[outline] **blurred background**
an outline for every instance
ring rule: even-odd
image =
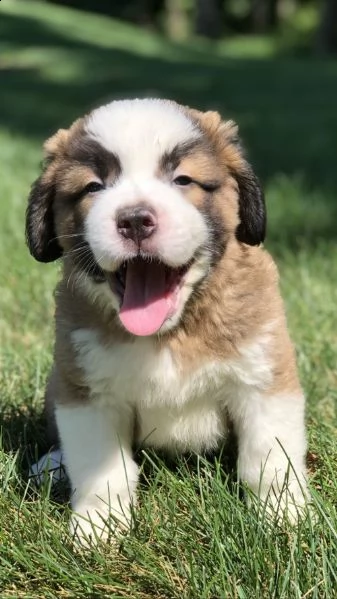
[[[0,121],[8,130],[40,139],[49,135],[58,127],[67,125],[84,111],[115,98],[153,95],[172,98],[197,107],[218,109],[227,117],[236,118],[257,171],[264,180],[276,173],[294,174],[311,184],[329,186],[336,183],[335,153],[337,145],[337,0],[122,0],[57,0],[36,2],[29,0],[3,0],[0,4],[0,74],[1,80]]]
[[[2,0],[0,4],[0,126],[5,131],[39,143],[60,127],[65,127],[87,110],[116,98],[142,96],[166,97],[203,109],[218,109],[225,117],[237,119],[249,157],[265,186],[270,207],[271,241],[277,251],[283,251],[285,242],[293,248],[320,238],[335,239],[337,213],[336,204],[337,174],[336,161],[337,133],[337,0],[97,0],[93,2],[86,0]]]
[[[297,50],[309,50],[314,47],[320,53],[330,53],[337,52],[337,6],[335,0],[121,0],[98,0],[94,3],[90,0],[49,0],[57,4],[70,6],[87,11],[91,11],[137,24],[160,32],[173,39],[186,39],[194,35],[200,35],[212,40],[230,37],[236,34],[246,35],[259,34],[274,35],[290,46],[297,46]]]

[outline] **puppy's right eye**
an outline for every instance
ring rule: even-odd
[[[104,184],[100,182],[96,181],[91,181],[93,182],[88,183],[83,190],[83,195],[89,193],[94,193],[102,190],[103,188],[104,190]]]

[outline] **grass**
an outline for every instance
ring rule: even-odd
[[[276,53],[264,57],[259,39],[230,41],[217,47],[197,42],[174,44],[126,24],[29,0],[3,1],[0,10],[1,55],[0,138],[1,180],[0,222],[1,280],[0,309],[1,361],[0,386],[2,445],[0,456],[0,598],[106,597],[219,599],[228,598],[322,599],[337,597],[337,505],[336,388],[337,335],[336,331],[337,279],[336,219],[337,61],[323,62]],[[38,173],[42,140],[92,106],[114,98],[139,94],[167,96],[200,107],[213,107],[238,120],[252,161],[264,183],[269,211],[268,246],[279,266],[291,333],[296,345],[301,378],[308,400],[307,413],[311,483],[317,522],[300,523],[296,529],[268,526],[244,506],[232,467],[225,458],[180,460],[172,466],[153,453],[139,455],[144,467],[134,531],[122,540],[120,547],[103,546],[85,553],[74,551],[67,533],[68,505],[60,502],[47,485],[37,493],[27,479],[28,464],[46,449],[42,411],[43,390],[52,355],[53,288],[58,275],[58,265],[41,266],[32,260],[24,244],[24,209],[29,186]]]

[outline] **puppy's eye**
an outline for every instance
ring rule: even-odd
[[[179,176],[174,179],[174,183],[179,186],[187,186],[194,182],[193,181],[190,177],[185,175],[180,175],[182,176]]]
[[[101,183],[97,181],[93,181],[89,183],[88,183],[83,190],[83,194],[92,193],[94,193],[102,190],[104,187],[103,183]]]

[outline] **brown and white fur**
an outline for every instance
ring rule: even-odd
[[[276,266],[262,246],[265,226],[265,205],[259,184],[239,145],[236,125],[231,121],[224,122],[216,112],[202,113],[162,99],[115,101],[76,121],[69,130],[61,130],[45,143],[46,161],[44,171],[32,187],[27,213],[27,241],[34,258],[46,262],[63,257],[63,277],[56,290],[56,328],[55,361],[46,392],[46,406],[52,420],[55,415],[59,437],[72,487],[73,528],[79,524],[83,539],[95,531],[106,537],[109,513],[127,521],[130,503],[135,498],[138,470],[131,449],[136,442],[173,451],[201,452],[214,449],[223,443],[230,421],[238,438],[238,474],[261,499],[293,520],[305,500],[305,453],[304,398],[297,376],[293,346],[289,339]],[[286,479],[287,485],[280,502],[281,489]]]

